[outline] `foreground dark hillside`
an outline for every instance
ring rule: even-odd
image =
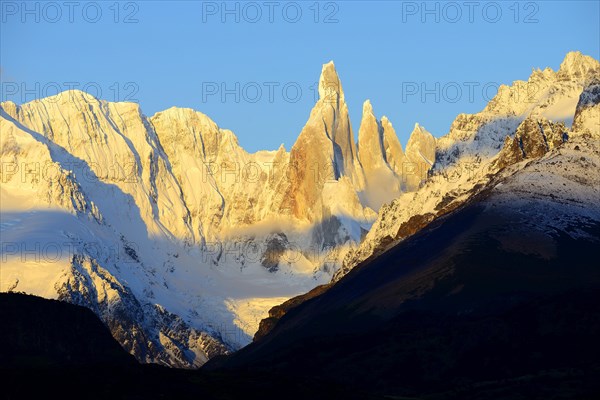
[[[290,377],[262,373],[226,374],[173,369],[152,365],[140,365],[113,339],[108,330],[89,309],[70,304],[17,293],[0,293],[0,375],[2,382],[0,389],[0,399],[29,399],[46,397],[68,399],[105,399],[180,398],[213,399],[260,398],[266,399],[285,398],[299,399],[370,398],[366,393],[352,391],[314,378]]]
[[[89,309],[52,300],[45,300],[41,298],[14,293],[0,293],[0,320],[2,324],[0,331],[0,341],[1,349],[0,367],[45,367],[50,368],[92,366],[135,365],[135,359],[124,351],[111,335],[109,330]]]

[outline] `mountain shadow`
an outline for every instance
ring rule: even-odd
[[[391,398],[432,399],[523,399],[596,398],[600,393],[600,347],[597,339],[600,329],[600,269],[596,260],[600,224],[586,218],[569,220],[568,212],[535,220],[533,211],[542,201],[532,201],[532,209],[525,210],[489,201],[485,192],[469,205],[439,219],[379,257],[365,262],[322,293],[288,310],[268,333],[233,355],[210,360],[202,369],[224,373],[275,372],[292,376],[317,377]],[[550,227],[547,222],[557,218],[566,220],[562,228]]]

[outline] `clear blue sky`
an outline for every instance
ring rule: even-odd
[[[35,2],[26,3],[1,1],[0,61],[3,99],[20,102],[56,92],[57,86],[66,89],[69,82],[78,82],[80,88],[87,85],[92,94],[100,87],[104,100],[125,99],[134,92],[145,114],[149,115],[172,106],[190,107],[206,113],[222,127],[232,129],[247,150],[274,149],[282,142],[289,150],[307,119],[314,100],[314,89],[323,63],[334,60],[343,85],[356,135],[360,123],[363,100],[370,99],[378,116],[387,115],[393,123],[404,146],[415,122],[421,123],[437,137],[445,134],[457,113],[480,111],[499,84],[527,78],[533,67],[557,69],[567,51],[576,50],[600,58],[599,1],[498,2],[476,2],[472,8],[461,1],[453,3],[428,2],[425,10],[422,2],[375,2],[357,1],[319,2],[318,15],[313,2],[227,2],[227,8],[234,11],[228,14],[222,2],[174,1],[112,2],[81,2],[72,10],[60,0],[51,6]],[[221,99],[222,85],[234,92],[239,81],[239,103],[231,93]],[[423,99],[422,89],[433,90]],[[468,85],[475,85],[470,99]],[[296,101],[298,86],[303,92]],[[269,87],[274,89],[270,99]]]

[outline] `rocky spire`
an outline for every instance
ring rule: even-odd
[[[381,127],[383,132],[382,139],[382,143],[386,161],[392,170],[400,177],[402,173],[403,164],[406,159],[399,140],[391,122],[386,116],[383,116],[381,120]]]
[[[359,131],[359,157],[366,181],[364,198],[368,206],[377,211],[383,204],[389,202],[398,196],[400,192],[400,177],[388,163],[387,149],[395,162],[398,155],[399,142],[388,120],[386,118],[386,128],[375,117],[370,101],[366,100],[363,105],[363,115]]]
[[[363,114],[359,130],[358,141],[359,159],[363,169],[367,175],[371,172],[382,167],[385,163],[385,155],[382,148],[382,136],[381,127],[374,114],[372,106],[369,100],[366,100],[363,105]]]
[[[320,76],[318,89],[319,93],[319,99],[329,103],[336,103],[339,101],[344,102],[344,95],[341,83],[333,62],[332,60],[322,66],[322,71]]]
[[[407,143],[405,155],[408,162],[404,171],[403,178],[408,190],[415,190],[423,180],[427,178],[428,173],[435,161],[436,147],[436,138],[423,127],[416,123],[413,131]]]
[[[356,172],[357,156],[357,151],[347,106],[345,102],[342,86],[333,62],[331,61],[323,66],[319,82],[319,92],[320,98],[313,110],[318,110],[317,115],[320,120],[324,125],[324,131],[333,143],[334,151],[333,162],[336,176],[347,176],[352,181],[357,183],[361,179],[357,170]],[[314,114],[311,113],[311,120]]]
[[[406,155],[412,162],[424,162],[432,166],[435,161],[436,140],[434,136],[430,133],[422,126],[416,123],[407,143],[406,150]]]
[[[340,80],[335,69],[333,61],[323,65],[319,83],[319,99],[313,108],[307,122],[291,150],[288,176],[291,184],[283,206],[297,216],[306,216],[305,208],[310,208],[314,215],[308,215],[309,219],[320,218],[321,193],[325,182],[337,181],[343,178],[351,183],[355,187],[362,187],[364,183],[364,178],[357,155],[357,150]]]

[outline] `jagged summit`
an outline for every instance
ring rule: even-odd
[[[333,60],[323,65],[319,81],[319,97],[321,100],[334,102],[337,101],[344,101],[344,94],[340,80],[334,65]]]
[[[149,119],[154,123],[158,121],[168,121],[173,124],[180,125],[197,126],[206,132],[207,131],[213,131],[217,132],[220,130],[216,122],[207,115],[194,109],[185,107],[171,107],[167,109],[156,113]],[[197,133],[200,133],[200,131],[193,130]]]
[[[580,51],[573,51],[568,53],[567,53],[559,68],[559,72],[574,77],[584,77],[591,71],[600,69],[600,65],[599,61],[590,56],[582,54]]]
[[[385,116],[379,121],[375,116],[371,102],[367,99],[363,105],[363,113],[358,136],[358,149],[360,164],[364,173],[366,184],[364,192],[364,201],[371,209],[378,210],[384,204],[390,202],[402,192],[402,188],[407,186],[403,184],[403,169],[404,155],[396,133],[390,121]]]
[[[28,102],[21,104],[20,105],[12,101],[8,100],[0,103],[0,107],[4,109],[20,109],[21,107],[39,103],[46,104],[56,104],[65,105],[68,103],[76,104],[87,103],[97,103],[101,102],[110,103],[97,98],[91,94],[78,89],[69,89],[47,97],[32,100]]]
[[[418,141],[421,137],[425,137],[428,138],[433,135],[427,131],[425,127],[421,125],[417,122],[414,126],[413,130],[410,136],[411,139],[414,135],[414,137],[419,139],[414,139]]]
[[[366,114],[373,114],[373,108],[371,103],[369,99],[368,99],[364,101],[363,106],[363,119]]]
[[[131,101],[111,101],[100,98],[90,93],[80,89],[67,89],[56,94],[42,98],[36,99],[21,105],[22,106],[35,103],[54,104],[58,104],[62,106],[69,104],[88,104],[92,103],[103,104],[113,104],[118,105],[121,107],[132,107],[136,109],[140,108],[138,103]]]
[[[408,158],[415,163],[425,162],[431,166],[435,161],[436,138],[418,123],[417,122],[406,144],[406,151],[405,153]]]
[[[407,187],[411,190],[415,190],[426,179],[428,172],[435,163],[436,147],[436,138],[417,122],[406,144],[405,155],[411,166],[411,172],[406,178]]]
[[[358,135],[358,144],[359,158],[362,166],[365,171],[380,168],[384,161],[384,157],[381,146],[381,131],[380,126],[373,112],[372,106],[369,100],[366,100],[363,105],[363,113]]]
[[[395,172],[396,176],[400,178],[402,185],[400,186],[405,187],[404,183],[405,179],[403,178],[405,157],[400,141],[391,122],[386,116],[383,116],[381,120],[381,127],[383,131],[382,145],[383,145],[386,160],[391,169]]]
[[[98,101],[102,100],[100,99],[89,93],[79,89],[68,89],[54,95],[38,100],[41,101],[53,102],[60,98],[62,99],[66,99],[78,101],[78,100],[91,101]]]
[[[197,110],[189,107],[185,107],[173,106],[163,110],[159,111],[154,114],[153,117],[162,114],[197,114],[210,118],[200,111]]]
[[[426,132],[426,129],[421,125],[417,122],[414,124],[413,133],[417,132],[420,133]]]
[[[294,217],[311,221],[319,221],[329,214],[344,213],[357,221],[364,220],[364,205],[360,201],[357,193],[364,188],[364,174],[359,161],[347,104],[344,99],[341,83],[333,62],[323,65],[319,83],[320,98],[313,107],[307,121],[291,149],[287,176],[291,184],[286,187],[282,207],[287,210],[291,210]],[[325,204],[333,194],[346,194],[335,212]]]

